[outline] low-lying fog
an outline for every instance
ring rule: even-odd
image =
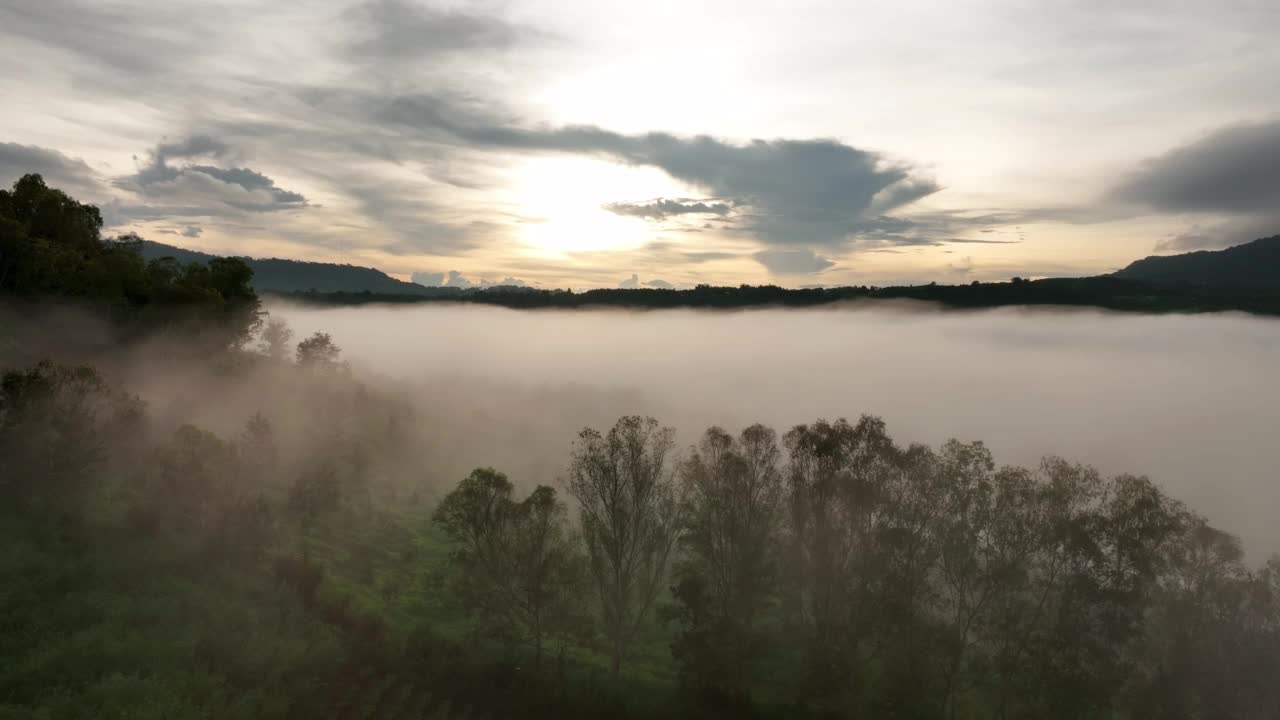
[[[936,444],[950,437],[986,441],[1000,463],[1033,465],[1046,453],[1095,465],[1107,473],[1147,474],[1220,526],[1240,534],[1252,553],[1280,550],[1280,384],[1280,321],[1238,315],[1148,316],[1081,311],[1007,309],[970,313],[887,306],[803,310],[695,311],[524,311],[461,305],[319,309],[274,304],[272,315],[285,318],[301,338],[316,330],[328,331],[354,367],[423,386],[434,416],[466,426],[471,442],[457,442],[449,468],[494,464],[522,482],[550,482],[562,468],[574,430],[585,425],[606,426],[621,414],[645,413],[677,428],[685,445],[711,423],[735,430],[758,420],[783,431],[799,422],[869,413],[882,416],[896,441]]]

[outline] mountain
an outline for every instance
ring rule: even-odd
[[[430,288],[391,277],[376,269],[342,264],[308,262],[274,258],[268,259],[245,258],[254,272],[252,283],[257,291],[283,293],[315,291],[322,292],[368,293],[427,296],[441,293],[442,288]],[[142,254],[148,260],[169,256],[185,263],[207,261],[216,256],[151,241],[143,241]]]
[[[1152,256],[1135,262],[1112,275],[1115,277],[1164,284],[1183,284],[1229,288],[1280,290],[1280,234],[1218,251],[1202,251],[1170,256]]]

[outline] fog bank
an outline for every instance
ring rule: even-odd
[[[883,416],[896,441],[936,444],[949,438],[986,441],[1001,463],[1034,465],[1046,454],[1096,465],[1106,473],[1147,474],[1223,528],[1240,534],[1252,552],[1280,550],[1280,488],[1275,437],[1280,424],[1280,392],[1273,377],[1280,364],[1280,322],[1241,315],[1149,316],[1080,311],[1008,309],[959,313],[908,306],[865,306],[802,310],[694,311],[521,311],[464,304],[320,309],[276,304],[268,308],[303,336],[317,330],[330,332],[356,370],[383,374],[423,389],[423,402],[446,435],[457,432],[450,469],[474,463],[502,466],[523,482],[550,482],[560,470],[575,428],[606,425],[622,413],[651,413],[679,430],[685,444],[711,423],[735,429],[759,420],[782,431],[795,423],[867,413]]]

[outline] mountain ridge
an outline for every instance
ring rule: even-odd
[[[326,263],[276,258],[260,258],[244,257],[254,272],[252,283],[256,290],[266,292],[292,293],[297,292],[369,292],[383,294],[400,294],[425,296],[439,294],[452,288],[432,288],[394,278],[375,268],[345,264]],[[142,243],[142,255],[148,260],[164,257],[173,257],[182,262],[205,262],[219,256],[144,239]]]
[[[1185,284],[1221,287],[1280,290],[1280,234],[1219,250],[1205,250],[1173,255],[1151,256],[1135,261],[1110,276],[1162,284]]]

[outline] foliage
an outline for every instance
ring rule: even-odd
[[[331,368],[337,365],[341,349],[334,344],[329,334],[321,332],[317,332],[297,344],[296,357],[298,365],[306,367],[323,368]]]
[[[544,485],[526,495],[500,471],[479,467],[433,506],[413,408],[338,371],[340,351],[328,334],[316,333],[296,346],[296,365],[283,361],[292,333],[280,322],[265,327],[261,356],[241,350],[262,317],[246,265],[235,259],[142,262],[133,237],[102,241],[99,211],[28,175],[0,195],[0,293],[19,301],[75,301],[131,324],[197,343],[222,391],[235,392],[252,368],[286,388],[259,412],[214,432],[189,420],[218,416],[207,407],[154,413],[105,371],[48,362],[0,375],[0,718],[546,717],[633,717],[1188,718],[1280,718],[1280,557],[1250,568],[1240,543],[1138,476],[1104,477],[1091,468],[1050,457],[1034,468],[999,466],[982,442],[900,446],[876,417],[799,424],[782,435],[757,424],[736,435],[711,427],[683,462],[672,461],[673,431],[651,418],[623,417],[606,433],[585,428],[572,446],[564,487],[572,506]],[[681,296],[650,290],[653,303],[823,302],[848,296],[879,296],[885,289],[798,290],[700,287]],[[1088,296],[1088,284],[1024,281],[965,290],[935,286],[920,296],[980,304],[994,298]],[[477,302],[627,303],[635,296],[602,293],[467,294]],[[1141,287],[1113,277],[1117,292]]]
[[[678,504],[666,457],[673,444],[674,430],[659,426],[655,419],[630,416],[621,418],[606,436],[588,427],[579,434],[571,459],[567,489],[579,504],[580,523],[599,602],[600,617],[610,648],[613,672],[616,676],[629,646],[640,629],[664,584],[670,554],[678,535]]]
[[[529,643],[534,649],[534,668],[541,666],[545,641],[549,636],[564,639],[572,633],[576,607],[575,598],[582,582],[582,564],[567,527],[567,511],[552,487],[539,486],[522,502],[512,500],[512,485],[503,474],[489,468],[476,469],[440,502],[432,516],[455,544],[454,562],[460,569],[458,593],[479,622],[486,623],[503,637]]]
[[[0,190],[0,294],[25,299],[75,301],[92,308],[122,312],[152,330],[178,331],[214,344],[241,347],[262,323],[258,298],[251,285],[252,269],[240,258],[212,258],[205,262],[182,263],[170,256],[144,261],[141,252],[142,240],[133,234],[106,240],[100,237],[103,221],[98,208],[78,202],[60,190],[47,187],[40,175],[29,174],[16,181],[11,191]]]

